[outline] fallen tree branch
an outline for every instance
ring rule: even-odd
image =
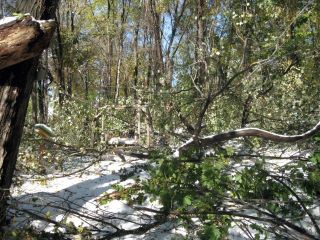
[[[193,148],[206,148],[215,144],[218,143],[236,138],[243,137],[257,137],[276,142],[284,142],[288,143],[306,139],[314,135],[319,132],[320,128],[320,122],[318,122],[313,128],[306,132],[302,134],[298,135],[283,135],[274,133],[264,130],[256,128],[245,128],[231,131],[222,133],[201,138],[194,137],[189,140],[184,144],[177,149],[180,156],[180,154],[189,150]]]
[[[134,235],[140,235],[145,233],[151,229],[156,227],[166,222],[168,217],[162,213],[157,220],[153,220],[148,223],[140,223],[137,221],[129,220],[131,219],[113,215],[111,212],[108,216],[100,215],[96,212],[82,212],[78,209],[72,208],[71,207],[67,208],[56,204],[51,204],[50,202],[46,202],[38,203],[34,203],[38,205],[43,205],[43,207],[51,207],[55,209],[58,209],[66,213],[75,215],[75,216],[94,221],[112,228],[112,229],[106,231],[104,230],[98,231],[104,235],[99,240],[106,239],[111,239],[131,234]],[[45,222],[54,224],[56,226],[66,229],[69,233],[73,234],[77,233],[77,229],[71,225],[70,226],[60,221],[53,220],[52,217],[48,217],[41,213],[37,213],[31,210],[24,208],[18,207],[24,204],[31,204],[28,202],[18,200],[14,200],[10,205],[12,209],[15,209],[16,211],[25,213],[34,219],[37,219]],[[127,223],[131,223],[139,226],[129,230],[117,227],[116,225],[112,223],[112,220],[118,220],[123,221]],[[57,197],[56,195],[52,194],[52,196]],[[76,206],[80,208],[83,206]],[[66,198],[65,201],[69,201]],[[128,216],[128,214],[125,215]]]
[[[55,29],[55,22],[52,20],[48,20],[44,21],[36,20],[32,17],[26,15],[21,18],[17,17],[10,17],[0,20],[0,70],[24,61],[35,57],[41,54],[43,50],[49,46],[50,40]]]
[[[186,216],[195,216],[212,214],[219,215],[223,215],[227,216],[238,217],[246,219],[251,219],[260,222],[270,223],[278,227],[284,226],[302,235],[302,236],[309,237],[308,239],[319,239],[315,236],[302,227],[296,225],[286,220],[266,211],[255,206],[249,205],[249,204],[238,199],[236,200],[234,199],[237,204],[249,206],[249,209],[253,209],[260,214],[255,215],[243,212],[236,210],[222,210],[203,212],[185,211],[187,212],[175,211],[170,211],[169,216],[173,217],[177,217],[185,215]],[[162,211],[158,211],[150,208],[144,207],[135,207],[135,209],[164,215],[165,213]]]
[[[289,190],[292,195],[296,198],[298,202],[310,219],[318,235],[320,236],[320,228],[315,218],[309,210],[304,203],[304,202],[297,193],[296,191],[295,191],[279,177],[277,176],[271,176],[272,178],[280,183],[286,188]]]
[[[32,218],[35,220],[40,220],[49,223],[54,224],[56,226],[67,230],[67,232],[73,233],[77,232],[77,230],[74,226],[65,224],[54,220],[47,217],[33,212],[27,209],[16,209],[17,211],[22,212],[27,214]]]
[[[128,235],[141,235],[154,228],[160,225],[165,223],[167,219],[166,218],[162,218],[164,219],[161,219],[149,224],[145,224],[140,227],[133,229],[129,230],[123,229],[118,230],[115,232],[107,235],[99,239],[101,240],[105,240],[122,237]]]

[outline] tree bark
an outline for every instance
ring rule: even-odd
[[[164,79],[160,79],[162,76],[164,72],[163,56],[161,42],[162,40],[161,31],[160,14],[156,11],[157,5],[156,7],[157,2],[153,0],[149,0],[151,1],[147,1],[147,9],[149,17],[149,26],[152,34],[153,40],[152,49],[153,67],[154,73],[153,71],[154,82],[159,86],[165,86],[165,82]]]
[[[56,35],[56,39],[54,43],[52,48],[54,64],[54,69],[57,80],[59,84],[59,93],[58,91],[59,97],[59,102],[60,106],[63,104],[65,95],[66,95],[66,87],[64,71],[64,62],[63,58],[64,52],[63,46],[61,33],[59,25],[59,20],[57,16],[55,19],[57,23]]]
[[[48,113],[47,106],[47,94],[48,90],[47,81],[48,72],[46,66],[45,66],[43,61],[39,61],[39,63],[37,71],[37,79],[36,77],[37,85],[36,83],[37,88],[33,90],[37,92],[38,108],[38,121],[41,123],[47,123],[47,111]]]
[[[33,124],[37,124],[38,122],[38,96],[37,91],[33,91],[31,97],[32,108],[32,112]],[[37,82],[35,82],[33,88],[33,89],[37,89]]]
[[[198,67],[197,72],[196,84],[198,84],[201,86],[203,86],[205,82],[206,78],[205,70],[206,66],[205,61],[205,50],[204,48],[205,28],[204,12],[205,8],[205,1],[203,0],[197,0],[197,4],[196,8],[197,14],[197,31],[196,42],[195,57],[195,61]]]
[[[26,16],[20,20],[16,17],[6,18],[0,22],[0,70],[13,65],[34,57],[40,55],[43,50],[48,47],[49,41],[52,36],[55,24],[54,21],[36,21],[30,16]]]
[[[118,46],[119,48],[117,65],[116,82],[115,102],[117,105],[120,95],[120,87],[121,83],[120,82],[122,62],[123,58],[122,53],[123,55],[124,39],[124,25],[126,21],[127,16],[125,3],[126,2],[122,1],[122,7],[121,20],[121,24],[119,27],[120,31],[119,33]]]
[[[11,185],[20,143],[27,107],[33,84],[33,79],[25,77],[33,74],[31,66],[37,61],[26,61],[0,71],[0,110],[0,127],[1,131],[0,146],[0,169],[1,173],[0,188],[0,226],[5,223],[6,213],[6,197],[8,196]]]
[[[139,22],[135,27],[133,40],[134,64],[133,78],[134,92],[134,99],[137,100],[138,98],[137,90],[138,86],[138,82],[139,68],[139,60],[138,47],[139,29]]]
[[[21,19],[13,18],[2,20],[0,24],[0,119],[0,172],[1,176],[0,183],[0,226],[6,225],[6,214],[7,198],[9,194],[17,158],[19,145],[20,143],[29,99],[31,94],[38,58],[44,48],[48,47],[51,38],[55,28],[55,21],[35,21],[31,16],[26,16]],[[58,1],[50,1],[51,10],[44,10],[45,16],[49,16],[56,9],[51,6],[57,6]]]

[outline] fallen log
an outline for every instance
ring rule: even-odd
[[[30,16],[26,15],[21,17],[8,17],[0,20],[0,70],[24,61],[35,57],[41,54],[43,50],[48,47],[51,38],[55,29],[55,22],[52,20],[36,20]]]

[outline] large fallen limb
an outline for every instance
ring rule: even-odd
[[[312,129],[302,134],[298,135],[283,135],[274,133],[264,130],[256,128],[245,128],[231,131],[214,135],[209,136],[202,138],[192,138],[185,143],[177,149],[179,153],[185,152],[193,148],[206,148],[218,143],[236,138],[243,137],[257,137],[276,142],[294,142],[306,139],[314,135],[319,132],[320,128],[320,122],[318,122]]]
[[[10,17],[0,20],[0,70],[32,58],[41,54],[43,50],[48,47],[50,40],[55,29],[55,23],[53,20],[43,21],[36,20],[30,16],[24,16],[20,18],[16,17]]]

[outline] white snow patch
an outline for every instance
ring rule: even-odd
[[[0,29],[4,29],[3,28],[11,26],[17,22],[17,17],[7,17],[0,19]]]
[[[144,211],[137,211],[122,200],[113,200],[104,205],[100,204],[99,199],[106,193],[111,193],[115,191],[111,185],[118,184],[126,188],[136,184],[136,180],[130,178],[121,182],[119,174],[123,169],[129,172],[140,165],[146,164],[148,160],[142,160],[128,157],[129,162],[122,162],[113,155],[104,155],[102,161],[85,170],[83,173],[79,173],[69,176],[61,177],[63,173],[59,173],[60,177],[51,179],[44,181],[28,180],[35,176],[23,175],[19,176],[24,178],[24,183],[20,186],[15,187],[12,192],[13,198],[12,202],[16,201],[18,210],[26,210],[42,216],[46,216],[55,221],[64,221],[76,227],[84,227],[91,228],[93,226],[105,231],[115,231],[107,224],[84,218],[88,216],[113,224],[122,229],[133,229],[139,227],[139,224],[146,224],[154,222],[153,217],[155,213]],[[170,239],[174,238],[179,239],[186,235],[183,228],[169,222],[155,228],[140,236],[134,235],[125,236],[117,239]],[[39,220],[32,219],[28,214],[12,209],[11,212],[16,214],[15,221],[12,225],[14,227],[32,226],[41,231],[54,232],[54,224]],[[151,202],[148,198],[143,206],[151,209],[158,210],[161,206],[159,202]],[[150,177],[147,172],[141,169],[138,174],[140,180],[147,179]],[[72,167],[72,162],[66,162],[66,166],[72,169],[65,172],[67,173],[77,170]],[[79,159],[74,158],[75,164],[79,164]],[[88,159],[82,159],[83,163],[88,163]],[[74,213],[81,213],[82,217]],[[96,237],[102,236],[97,233]],[[64,229],[59,228],[64,233]]]
[[[18,208],[49,216],[56,221],[60,221],[65,220],[77,227],[81,226],[90,228],[94,226],[102,230],[110,231],[112,228],[106,224],[92,220],[89,221],[83,217],[76,216],[72,211],[67,212],[62,209],[70,209],[85,216],[90,216],[104,220],[124,229],[130,229],[137,228],[140,223],[151,223],[153,220],[154,213],[141,210],[137,211],[124,201],[118,200],[113,200],[104,205],[99,204],[99,199],[106,193],[111,193],[115,191],[111,186],[115,184],[119,184],[124,187],[129,187],[135,184],[136,180],[130,178],[121,182],[119,176],[122,169],[129,172],[139,165],[147,164],[148,160],[142,160],[133,158],[126,156],[127,162],[123,162],[114,155],[104,155],[101,162],[90,167],[82,173],[78,173],[70,176],[55,178],[42,182],[31,180],[29,175],[19,175],[24,178],[24,182],[21,186],[15,187],[13,193],[14,201],[19,202]],[[188,234],[184,228],[173,222],[168,222],[155,228],[140,236],[136,235],[130,235],[116,239],[126,240],[133,239],[182,239]],[[40,230],[50,231],[54,231],[54,226],[43,221],[31,219],[28,215],[22,214],[16,216],[14,225],[19,227],[31,225],[36,227]],[[230,239],[247,239],[238,226],[233,224],[229,231]],[[268,159],[267,162],[275,168],[289,163],[289,159]],[[161,206],[160,202],[156,201],[152,202],[147,198],[142,207],[147,207],[154,210],[159,210]],[[245,166],[252,165],[252,161],[248,160],[244,160],[240,163],[234,163],[234,166],[239,170]],[[137,174],[140,180],[145,180],[151,177],[145,170],[141,170]],[[74,158],[75,164],[78,164],[81,160],[83,164],[88,163],[90,159],[84,158],[83,160]],[[319,205],[313,209],[316,216],[320,216],[320,208]],[[77,169],[72,168],[72,161],[65,164],[73,171]],[[270,155],[279,154],[279,151],[269,151]],[[286,156],[292,156],[292,152]]]
[[[111,138],[108,142],[109,145],[137,145],[138,143],[136,139],[132,138],[124,138],[118,137],[115,137]]]

